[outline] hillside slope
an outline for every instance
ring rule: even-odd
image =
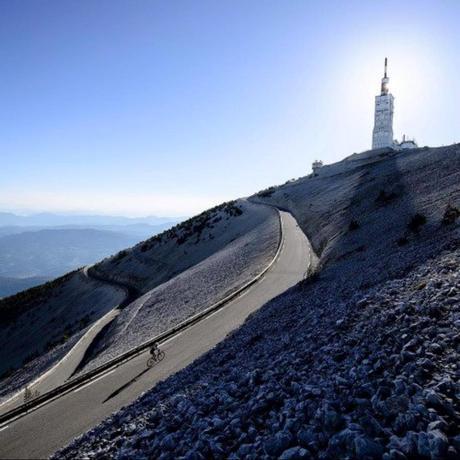
[[[460,147],[458,144],[449,147],[417,149],[409,152],[375,151],[349,157],[340,162],[322,168],[317,176],[310,176],[261,192],[251,198],[255,201],[272,204],[289,211],[294,215],[320,257],[322,265],[330,267],[332,277],[346,270],[354,271],[354,283],[364,285],[389,276],[411,260],[413,245],[427,245],[440,230],[440,222],[448,204],[459,204],[460,198]],[[427,221],[416,228],[412,228],[411,222],[418,213]],[[360,265],[360,271],[356,270],[356,264]],[[397,259],[408,257],[407,261]]]
[[[220,250],[233,241],[250,232],[259,226],[263,226],[267,219],[273,219],[277,213],[265,207],[257,206],[244,200],[239,200],[235,202],[224,203],[201,214],[179,224],[167,231],[137,245],[129,251],[123,251],[97,264],[93,269],[101,276],[131,285],[141,293],[145,293],[176,275],[193,266]]]
[[[271,262],[278,248],[280,224],[276,211],[265,206],[244,204],[244,214],[237,218],[243,220],[238,227],[227,226],[223,229],[218,229],[230,242],[221,249],[214,252],[207,258],[148,292],[126,307],[116,319],[93,354],[98,355],[84,370],[94,367],[146,341],[208,307],[230,294],[257,275]],[[184,244],[189,252],[196,247],[194,243],[192,247]]]
[[[110,284],[111,280],[129,287],[131,297],[146,293],[197,264],[201,264],[171,286],[162,289],[164,300],[157,302],[162,296],[151,293],[137,303],[128,305],[104,337],[95,350],[95,356],[115,342],[116,346],[109,348],[100,359],[104,360],[152,336],[225,296],[228,291],[243,284],[273,257],[279,241],[279,220],[277,212],[270,207],[253,204],[243,201],[226,203],[203,213],[130,249],[124,250],[91,268],[87,277],[84,270],[72,273],[46,284],[0,300],[0,375],[7,376],[16,369],[24,367],[2,383],[0,397],[39,374],[63,356],[85,331],[108,311],[119,306],[126,296],[124,290]],[[204,289],[202,284],[213,280]]]
[[[257,200],[276,204],[293,212],[322,258],[318,274],[265,305],[238,330],[205,356],[164,382],[55,455],[57,459],[90,456],[118,458],[191,458],[372,459],[452,459],[460,457],[459,347],[460,325],[460,240],[459,213],[460,145],[400,153],[371,152],[325,168],[320,174],[260,193]]]
[[[4,299],[0,300],[0,374],[6,377],[16,369],[23,368],[21,372],[15,374],[1,383],[0,398],[16,387],[44,370],[65,354],[87,328],[124,299],[125,295],[123,290],[89,279],[80,271],[70,273],[53,281]]]

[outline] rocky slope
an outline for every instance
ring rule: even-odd
[[[255,199],[276,204],[292,211],[322,258],[319,273],[268,304],[250,318],[245,325],[205,356],[164,382],[56,454],[56,458],[224,458],[419,459],[452,459],[460,457],[460,357],[460,231],[457,219],[459,214],[460,146],[433,149],[421,149],[407,153],[377,152],[350,158],[322,170],[318,177],[309,177],[259,194]]]
[[[400,264],[389,264],[387,258],[399,253],[403,254],[426,235],[428,240],[436,234],[447,205],[460,202],[460,144],[447,147],[417,149],[409,152],[373,151],[349,157],[340,162],[322,168],[317,176],[309,176],[259,193],[253,197],[254,201],[269,203],[288,210],[294,215],[321,259],[321,264],[334,272],[334,276],[341,276],[342,271],[354,271],[357,284],[363,285],[390,276],[400,268]],[[421,216],[422,221],[418,223],[417,216]],[[356,271],[357,262],[362,267]]]
[[[256,206],[244,200],[239,200],[235,202],[224,203],[201,214],[179,224],[167,231],[137,245],[129,251],[123,251],[97,264],[94,268],[102,276],[131,285],[143,294],[187,269],[199,263],[234,241],[252,231],[274,216],[274,212],[264,207]]]
[[[202,261],[169,280],[152,289],[122,310],[92,353],[90,361],[81,371],[85,372],[103,363],[167,330],[191,316],[205,309],[230,294],[256,276],[271,262],[277,250],[280,238],[280,222],[276,211],[266,206],[242,203],[243,214],[235,218],[236,222],[241,221],[239,225],[231,225],[227,222],[223,228],[208,229],[212,241],[214,235],[223,241],[231,241],[221,249],[211,254]],[[197,245],[193,242],[189,244],[184,243],[184,252],[195,251],[194,257],[198,258]],[[211,252],[216,246],[206,249]],[[187,261],[182,261],[183,266]]]
[[[58,458],[92,457],[101,458],[243,458],[361,458],[429,458],[458,458],[460,438],[458,428],[460,422],[458,353],[460,325],[460,250],[449,248],[442,256],[430,261],[401,279],[390,281],[346,298],[334,292],[321,280],[300,287],[274,301],[243,328],[202,359],[148,393],[133,405],[115,415],[59,454]],[[277,314],[282,308],[283,316]]]

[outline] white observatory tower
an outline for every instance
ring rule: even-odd
[[[375,119],[373,132],[372,149],[376,149],[394,146],[393,131],[394,96],[389,91],[388,87],[389,79],[387,75],[387,58],[385,58],[385,63],[384,76],[381,85],[381,94],[375,97]]]

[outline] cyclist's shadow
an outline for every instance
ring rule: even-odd
[[[134,383],[143,375],[153,368],[151,367],[147,367],[147,368],[143,370],[129,381],[118,388],[107,397],[103,402],[104,403],[105,403],[116,396],[128,387]]]

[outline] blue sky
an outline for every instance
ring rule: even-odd
[[[389,56],[390,91],[395,95],[395,137],[414,136],[421,145],[441,145],[460,141],[458,71],[460,64],[458,19],[460,15],[459,1],[202,1],[82,0],[78,1],[0,0],[0,209],[22,211],[60,211],[136,215],[191,215],[221,201],[248,195],[265,187],[309,173],[311,162],[317,158],[330,163],[350,154],[370,148],[374,97],[378,93],[384,57]]]

